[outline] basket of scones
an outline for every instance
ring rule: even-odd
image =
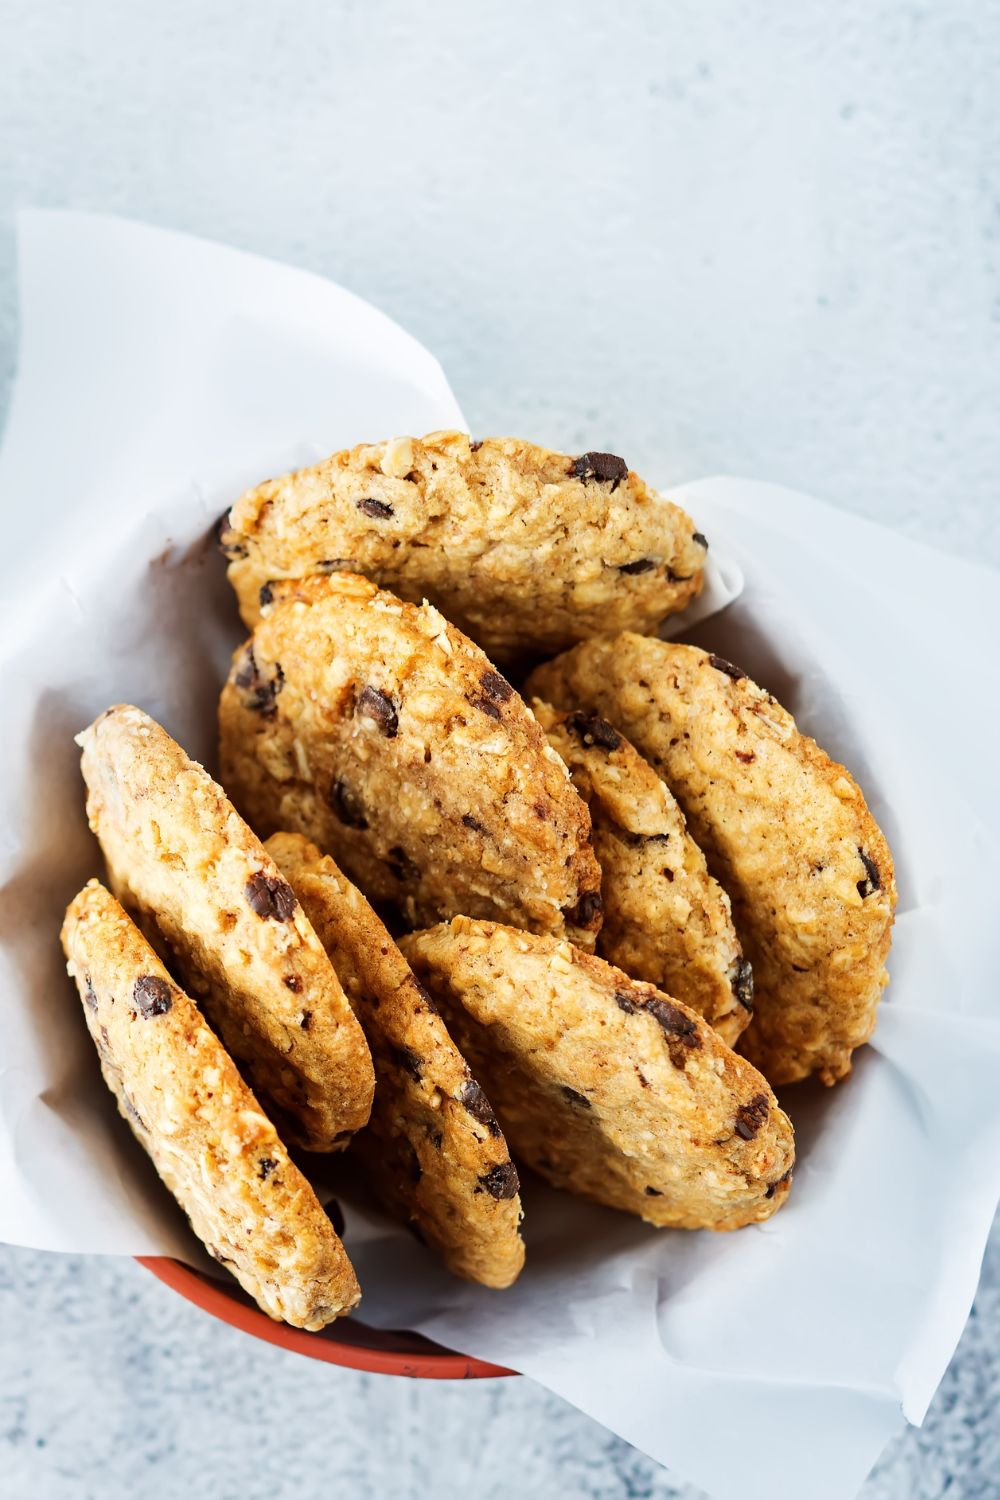
[[[771,1218],[793,1192],[794,1131],[774,1092],[809,1076],[835,1086],[875,1027],[896,898],[892,856],[858,786],[738,664],[658,633],[701,592],[708,545],[694,520],[605,451],[566,456],[519,441],[444,432],[356,447],[244,493],[221,520],[217,537],[246,632],[220,695],[218,780],[139,705],[114,704],[79,735],[88,814],[106,866],[69,904],[61,938],[105,1079],[125,1119],[210,1254],[271,1317],[313,1331],[356,1309],[364,1289],[310,1179],[318,1157],[341,1152],[380,1208],[411,1228],[452,1274],[500,1291],[525,1272],[521,1175],[663,1228],[733,1230]]]

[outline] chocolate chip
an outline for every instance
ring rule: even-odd
[[[686,1062],[686,1052],[700,1048],[701,1039],[694,1019],[686,1015],[669,1001],[655,996],[645,1001],[645,1008],[659,1024],[664,1033],[671,1062],[676,1067],[683,1070]]]
[[[345,1218],[339,1202],[334,1197],[324,1206],[324,1211],[330,1220],[337,1235],[342,1238],[345,1231]]]
[[[617,989],[614,996],[616,1003],[621,1010],[629,1014],[635,1013],[638,1008],[638,1004],[625,992]]]
[[[501,720],[501,713],[499,708],[490,698],[468,696],[469,704],[497,721]]]
[[[578,710],[569,714],[566,720],[566,728],[584,744],[592,744],[610,752],[618,750],[622,743],[622,736],[608,721],[599,715]]]
[[[234,686],[238,689],[243,705],[247,710],[258,713],[265,718],[272,718],[276,712],[276,698],[282,689],[284,680],[281,665],[276,663],[271,667],[261,668],[256,659],[252,643],[244,648],[240,663],[233,677]]]
[[[327,795],[328,803],[340,823],[347,827],[363,830],[368,828],[368,822],[362,802],[353,788],[340,777],[331,782]]]
[[[568,924],[581,929],[595,930],[599,927],[603,909],[602,895],[599,891],[583,892],[573,907],[562,910]]]
[[[409,1048],[390,1044],[387,1048],[389,1055],[397,1066],[409,1075],[414,1082],[420,1082],[422,1077],[422,1058],[418,1053]]]
[[[85,989],[83,998],[86,1005],[93,1011],[98,1010],[98,1002],[95,990],[92,981],[90,973],[84,975]]]
[[[471,814],[463,814],[462,819],[463,825],[472,831],[482,834],[487,834],[487,827]]]
[[[510,1160],[492,1168],[489,1172],[478,1179],[482,1189],[498,1201],[512,1198],[518,1194],[520,1185],[516,1169]]]
[[[262,611],[272,604],[274,597],[272,585],[269,581],[260,586],[259,595],[259,606]]]
[[[740,958],[736,964],[732,979],[732,991],[738,1003],[752,1013],[754,1000],[754,982],[752,966],[746,959]]]
[[[651,1186],[646,1186],[644,1190],[646,1195],[652,1197],[663,1196],[662,1190],[659,1190]]]
[[[498,1137],[501,1131],[494,1112],[486,1095],[478,1083],[470,1078],[461,1087],[458,1098],[463,1107],[478,1121],[486,1127],[492,1136]]]
[[[490,669],[483,673],[480,679],[480,685],[484,693],[496,702],[502,703],[508,701],[513,694],[514,690],[509,682],[497,671]]]
[[[302,1012],[299,1022],[300,1029],[307,1031],[310,1029],[313,1018],[313,1012],[307,1009]]]
[[[269,876],[262,872],[256,872],[247,881],[244,887],[244,896],[252,911],[261,919],[272,919],[283,922],[291,919],[296,909],[296,899],[292,888],[282,879]]]
[[[387,738],[395,738],[398,730],[398,717],[396,708],[391,697],[382,691],[370,685],[366,685],[358,698],[357,711],[375,722]]]
[[[388,519],[394,515],[394,507],[389,503],[373,498],[365,498],[357,501],[357,509],[369,517],[377,519]]]
[[[692,535],[692,541],[704,548],[706,551],[710,547],[707,539],[704,534],[696,531]]]
[[[628,467],[624,460],[612,453],[593,451],[588,451],[574,460],[572,470],[574,476],[585,481],[594,479],[600,482],[612,482],[612,490],[617,488],[619,483],[628,476]]]
[[[767,1119],[769,1111],[769,1102],[765,1094],[757,1094],[746,1104],[739,1107],[736,1112],[735,1132],[745,1141],[753,1140]]]
[[[324,574],[329,574],[338,571],[361,572],[361,567],[356,559],[342,558],[322,559],[316,562],[315,566],[317,571]]]
[[[470,452],[477,452],[482,446],[483,440],[470,440]]]
[[[645,1001],[645,1008],[655,1019],[665,1033],[685,1040],[687,1046],[697,1048],[700,1044],[696,1022],[670,1002],[654,995]]]
[[[406,884],[413,884],[419,881],[421,877],[420,867],[409,857],[400,845],[390,847],[387,853],[386,863],[391,873],[397,881]]]
[[[567,1085],[561,1085],[561,1092],[565,1100],[574,1106],[589,1110],[592,1108],[592,1103],[587,1096],[575,1090],[571,1087]]]
[[[438,1015],[438,1010],[431,996],[427,990],[415,977],[411,976],[413,987],[417,995],[419,1001],[423,1009],[433,1015]]]
[[[789,1168],[782,1176],[773,1183],[769,1185],[764,1195],[766,1199],[771,1199],[779,1188],[791,1180],[794,1168]]]
[[[157,976],[145,975],[136,980],[133,989],[133,997],[138,1013],[147,1018],[165,1014],[170,1011],[173,1001],[173,985]]]
[[[750,764],[756,759],[755,752],[749,752],[737,750],[733,753],[735,753],[736,758],[745,764]]]
[[[859,847],[858,852],[867,873],[865,879],[857,883],[857,889],[859,894],[863,899],[874,892],[881,889],[881,876],[878,866],[864,850]]]
[[[636,575],[643,574],[654,569],[657,565],[656,560],[649,558],[642,558],[623,565],[619,565],[618,571],[628,575]]]
[[[300,993],[302,989],[302,981],[300,977],[293,974],[283,976],[283,984],[293,993]]]
[[[223,555],[230,561],[246,557],[249,552],[239,533],[230,526],[229,512],[225,511],[217,520],[214,527],[216,542]]]
[[[259,1159],[258,1166],[258,1177],[263,1181],[268,1178],[277,1166],[277,1161],[269,1157],[264,1157]]]
[[[715,654],[710,654],[708,659],[711,666],[735,680],[742,680],[747,674],[727,660]]]

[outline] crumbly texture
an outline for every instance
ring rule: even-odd
[[[764,1078],[744,1059],[733,1053],[697,1014],[601,960],[559,940],[480,921],[459,918],[402,940],[404,955],[441,1006],[453,1035],[488,1089],[513,1150],[553,1184],[666,1227],[730,1229],[769,1218],[788,1194],[794,1157],[792,1129]]]
[[[245,623],[252,629],[259,615],[259,592],[270,580],[343,570],[367,575],[411,602],[429,599],[499,662],[527,653],[552,652],[597,633],[630,628],[648,630],[700,593],[707,544],[685,512],[650,488],[615,455],[594,452],[572,457],[506,437],[472,443],[464,432],[435,432],[422,439],[404,437],[339,452],[316,466],[261,484],[234,503],[220,537]]]
[[[729,898],[708,872],[704,855],[689,834],[681,808],[655,771],[605,718],[585,710],[560,712],[536,698],[531,705],[551,744],[569,768],[576,789],[588,805],[593,825],[594,850],[602,871],[603,922],[596,947],[600,955],[635,977],[652,983],[703,1016],[731,1047],[751,1020],[753,991],[752,968],[743,956],[732,921]]]
[[[520,697],[477,647],[431,607],[406,604],[359,576],[343,574],[278,584],[251,641],[236,653],[220,706],[222,776],[235,801],[262,837],[284,829],[303,833],[334,857],[371,900],[392,904],[406,925],[419,926],[459,913],[502,919],[529,928],[570,934],[592,948],[600,919],[600,872],[590,845],[590,818],[565,769]]]
[[[119,1109],[211,1255],[228,1269],[267,1314],[299,1327],[317,1330],[357,1305],[361,1292],[345,1250],[311,1188],[193,1001],[179,988],[122,907],[95,879],[69,905],[61,935],[70,974],[77,982],[87,1025],[99,1053],[103,1077],[117,1100]]]
[[[100,716],[80,737],[89,821],[101,844],[115,892],[206,1010],[209,1019],[288,1139],[316,1152],[340,1148],[369,1119],[374,1085],[372,1061],[363,1034],[327,956],[286,881],[219,787],[154,720],[137,708],[120,704]]]
[[[376,1071],[376,1094],[370,1123],[352,1142],[350,1155],[359,1157],[371,1187],[397,1216],[412,1224],[453,1273],[494,1288],[509,1287],[524,1265],[524,1246],[518,1228],[521,1212],[517,1175],[493,1108],[453,1042],[442,1019],[371,906],[331,859],[299,834],[278,833],[265,846],[294,890],[330,957],[369,1041]]]
[[[778,1086],[814,1074],[830,1085],[850,1072],[852,1051],[870,1038],[884,984],[896,893],[893,863],[884,838],[851,775],[798,730],[791,716],[737,667],[699,649],[627,634],[582,645],[533,673],[531,690],[564,707],[581,706],[606,716],[631,739],[673,790],[714,873],[731,896],[735,924],[754,968],[755,1018],[741,1039],[741,1049]]]

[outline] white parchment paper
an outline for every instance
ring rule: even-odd
[[[713,543],[712,587],[682,633],[742,664],[858,775],[894,850],[901,894],[888,991],[873,1044],[835,1091],[797,1085],[781,1097],[796,1126],[799,1162],[790,1202],[770,1223],[727,1236],[658,1231],[527,1183],[528,1269],[510,1292],[496,1293],[454,1282],[406,1232],[349,1208],[346,1240],[363,1286],[365,1322],[410,1329],[532,1376],[722,1500],[849,1500],[902,1415],[920,1421],[966,1320],[1000,1187],[1000,1012],[992,912],[999,883],[994,646],[1000,635],[997,577],[800,495],[736,479],[702,481],[677,492]],[[0,498],[7,549],[0,557],[0,769],[0,1239],[60,1251],[195,1256],[183,1222],[115,1114],[66,976],[57,937],[63,905],[100,863],[85,822],[74,733],[113,700],[133,699],[161,719],[190,752],[213,766],[215,694],[240,626],[206,531],[243,486],[356,441],[465,423],[439,366],[422,347],[371,307],[320,278],[188,238],[96,216],[31,212],[19,222],[22,328],[20,371],[0,464]]]

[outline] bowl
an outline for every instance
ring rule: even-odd
[[[374,1373],[422,1379],[479,1379],[511,1376],[518,1372],[451,1351],[416,1333],[372,1328],[354,1318],[340,1319],[321,1332],[309,1332],[272,1320],[252,1303],[235,1284],[230,1287],[170,1257],[136,1257],[139,1264],[184,1298],[225,1323],[263,1341],[319,1361]]]

